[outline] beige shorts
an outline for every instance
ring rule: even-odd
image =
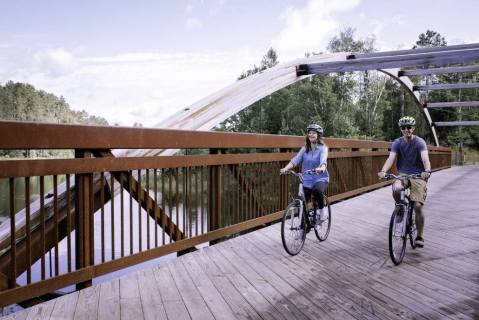
[[[421,179],[409,179],[410,189],[410,193],[409,197],[411,201],[418,202],[422,204],[424,204],[427,196],[427,183],[425,180]]]

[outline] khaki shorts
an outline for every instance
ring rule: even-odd
[[[418,202],[422,204],[424,204],[427,196],[427,183],[425,180],[421,179],[409,179],[410,189],[410,193],[409,197],[411,201]]]

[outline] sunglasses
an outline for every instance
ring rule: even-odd
[[[412,126],[401,126],[401,130],[409,129],[410,130],[414,127]]]

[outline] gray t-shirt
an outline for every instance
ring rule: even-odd
[[[427,150],[427,146],[424,140],[418,136],[414,136],[412,140],[408,144],[403,137],[397,139],[392,143],[391,151],[397,153],[397,168],[398,172],[406,174],[418,174],[424,171],[424,166],[421,157],[420,153],[425,150]]]

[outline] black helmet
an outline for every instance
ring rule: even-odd
[[[307,128],[307,132],[311,131],[315,131],[316,132],[320,135],[323,135],[323,128],[317,124],[310,124]]]

